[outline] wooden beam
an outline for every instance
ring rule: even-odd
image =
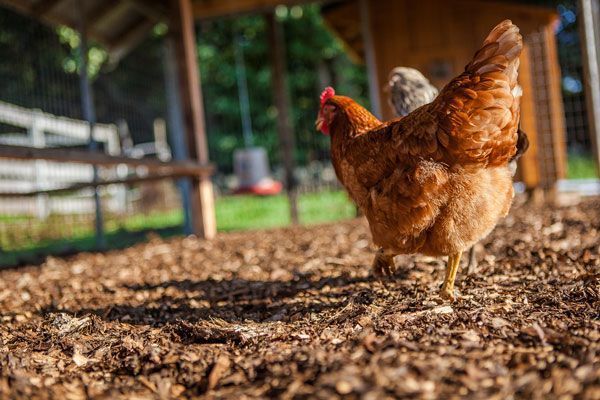
[[[309,0],[230,0],[226,1],[220,0],[203,0],[193,2],[193,14],[196,19],[209,19],[237,15],[251,13],[261,13],[270,11],[279,5],[284,5],[289,6],[312,2]]]
[[[197,60],[195,28],[191,0],[170,0],[171,7],[170,32],[176,45],[175,50],[178,66],[181,102],[184,116],[184,122],[187,133],[187,146],[190,157],[196,160],[201,164],[209,163],[209,157],[204,117],[199,71]],[[191,206],[192,210],[194,231],[202,237],[211,238],[216,235],[216,221],[212,183],[208,177],[202,176],[192,182]]]
[[[43,16],[49,12],[65,0],[42,0],[35,3],[32,7],[32,13],[34,17],[38,17]]]
[[[112,63],[117,62],[124,56],[134,47],[143,41],[143,40],[152,29],[156,23],[156,21],[151,19],[144,18],[142,18],[116,37],[111,39],[111,41],[108,46],[109,53]]]
[[[585,93],[588,116],[589,133],[596,162],[596,172],[600,177],[600,53],[600,10],[600,5],[598,1],[588,0],[579,0],[579,23],[582,41]]]
[[[292,223],[297,224],[298,222],[297,187],[294,172],[295,163],[294,158],[295,141],[294,134],[292,127],[289,96],[289,88],[287,82],[287,72],[285,48],[285,39],[282,25],[277,19],[274,13],[272,12],[267,14],[268,34],[269,39],[272,76],[273,96],[277,110],[277,129],[279,137],[280,147],[285,173],[285,180],[286,190],[290,204],[290,214]]]
[[[6,198],[7,197],[28,197],[40,195],[54,195],[68,193],[88,188],[94,188],[111,185],[118,184],[130,185],[131,184],[156,181],[177,178],[183,176],[179,174],[172,175],[158,174],[160,175],[138,176],[120,179],[104,180],[102,181],[78,182],[65,187],[42,190],[38,190],[29,192],[0,192],[0,197]]]
[[[213,165],[199,164],[189,161],[178,161],[164,162],[154,159],[136,159],[120,156],[110,156],[103,153],[69,149],[55,148],[34,148],[22,146],[0,145],[0,158],[8,159],[31,160],[42,160],[69,163],[74,163],[101,166],[112,166],[124,164],[136,167],[145,167],[150,171],[164,174],[175,175],[186,175],[191,176],[200,175],[208,177],[214,170]]]
[[[124,0],[129,4],[135,9],[139,12],[144,15],[148,18],[156,22],[162,21],[168,19],[168,9],[162,2],[153,0]]]
[[[118,0],[105,0],[100,2],[96,9],[88,16],[88,25],[92,30],[95,25],[102,23],[103,21],[114,13],[117,13],[129,6],[127,4]]]

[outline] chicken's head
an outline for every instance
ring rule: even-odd
[[[331,123],[336,115],[337,109],[336,105],[326,102],[335,95],[335,90],[331,87],[327,87],[322,93],[320,97],[320,108],[319,112],[318,117],[315,124],[317,130],[321,131],[324,135],[329,135],[330,131],[329,130]]]

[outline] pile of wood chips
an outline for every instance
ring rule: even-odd
[[[48,259],[42,265],[0,271],[0,398],[131,399],[190,397],[245,398],[441,398],[460,396],[485,399],[506,398],[600,399],[600,198],[589,198],[569,207],[518,205],[483,243],[476,274],[459,277],[460,300],[454,303],[441,302],[437,294],[444,275],[444,261],[426,257],[398,256],[399,272],[395,278],[381,282],[371,278],[370,267],[373,252],[366,224],[362,219],[321,226],[225,234],[210,242],[194,238],[158,239],[121,251]]]

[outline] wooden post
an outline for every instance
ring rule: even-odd
[[[181,100],[187,134],[187,145],[190,157],[203,164],[208,164],[209,159],[204,120],[204,114],[201,91],[199,69],[197,61],[196,42],[191,0],[171,0],[172,17],[170,27],[170,33],[175,41],[175,50],[177,61]],[[191,206],[194,232],[203,238],[213,238],[216,234],[216,223],[212,182],[209,177],[199,177],[192,180],[192,191]]]
[[[39,148],[46,148],[45,132],[40,127],[40,123],[39,123],[41,111],[39,110],[35,110],[31,125],[28,130],[28,133],[32,147]],[[38,194],[36,200],[36,213],[38,219],[46,219],[50,213],[48,194]],[[45,160],[35,160],[34,165],[34,178],[36,190],[40,190],[45,189],[47,185],[43,185],[40,183],[44,181],[44,172],[47,168]]]
[[[600,29],[597,24],[600,24],[600,5],[598,1],[588,0],[579,0],[579,17],[582,42],[585,91],[586,101],[588,116],[589,132],[596,161],[597,174],[600,176],[600,56],[599,51],[600,41]]]
[[[370,6],[367,0],[359,0],[360,15],[362,36],[364,44],[365,61],[366,65],[369,90],[369,97],[371,105],[371,112],[378,118],[382,118],[382,111],[376,60],[371,27]]]
[[[294,176],[294,168],[295,164],[294,155],[295,143],[290,114],[289,91],[287,83],[286,62],[284,34],[282,26],[276,18],[275,13],[271,12],[267,14],[267,18],[272,72],[273,92],[273,96],[278,113],[277,116],[277,128],[279,136],[280,145],[285,172],[285,179],[286,189],[290,205],[290,210],[291,220],[294,225],[298,223],[297,189],[296,180]]]

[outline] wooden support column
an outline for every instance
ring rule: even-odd
[[[175,44],[175,52],[177,60],[181,100],[189,156],[201,164],[209,164],[209,159],[204,120],[204,114],[201,91],[199,70],[197,60],[195,33],[191,0],[171,0],[171,11],[170,32]],[[192,222],[194,232],[201,237],[210,238],[216,236],[216,224],[213,189],[210,177],[200,176],[192,180],[192,186],[190,204],[192,212]]]
[[[298,223],[297,189],[296,180],[294,176],[294,168],[295,164],[294,155],[295,143],[290,114],[290,110],[289,91],[287,83],[286,62],[284,33],[281,25],[272,11],[266,15],[268,26],[268,30],[272,71],[273,92],[273,96],[278,113],[277,116],[277,129],[279,136],[280,146],[285,173],[285,184],[290,206],[291,220],[294,225]]]
[[[579,23],[582,41],[584,78],[586,101],[588,116],[589,132],[596,161],[597,174],[600,176],[600,26],[600,5],[598,1],[590,0],[579,0]]]

